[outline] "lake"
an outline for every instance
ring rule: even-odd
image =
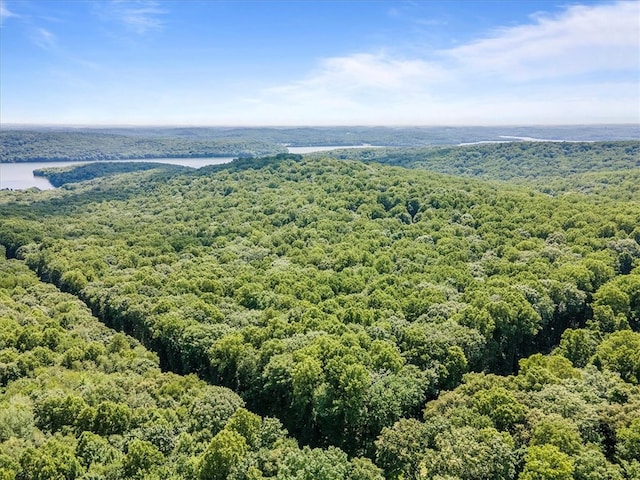
[[[42,190],[55,189],[45,177],[35,177],[32,171],[42,168],[64,167],[72,165],[81,165],[89,162],[60,161],[62,162],[31,162],[9,163],[0,163],[0,189],[6,189],[19,190],[36,187]],[[209,165],[214,165],[228,163],[236,157],[217,157],[215,158],[172,158],[150,159],[119,160],[123,162],[149,162],[180,165],[194,168],[198,168]]]
[[[35,177],[32,171],[43,168],[65,167],[71,165],[80,165],[92,162],[60,161],[62,162],[31,162],[9,163],[0,163],[0,189],[21,190],[36,187],[42,190],[55,189],[45,177]],[[216,157],[214,158],[159,158],[123,160],[114,160],[125,162],[151,162],[180,165],[194,168],[198,168],[209,165],[217,165],[231,162],[235,157]],[[289,153],[302,154],[348,148],[378,148],[365,145],[358,146],[319,146],[297,147],[288,147]]]

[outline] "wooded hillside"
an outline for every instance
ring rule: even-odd
[[[15,130],[1,130],[0,135],[0,163],[39,161],[94,161],[153,158],[192,158],[215,157],[252,157],[287,152],[283,146],[255,139],[214,139],[200,138],[194,139],[178,137],[149,137],[90,132],[62,132]]]
[[[244,160],[191,172],[138,171],[76,184],[51,192],[3,192],[0,198],[0,240],[10,257],[20,259],[43,279],[80,298],[106,326],[129,334],[158,355],[161,368],[233,390],[248,409],[240,423],[275,416],[305,448],[290,455],[269,442],[263,451],[236,421],[223,422],[189,453],[201,478],[250,479],[379,478],[374,462],[389,479],[635,479],[640,475],[640,269],[640,202],[624,192],[635,184],[616,180],[593,195],[579,191],[553,196],[518,185],[355,161],[282,155],[258,160]],[[615,143],[591,149],[584,164],[605,164],[608,154],[636,146]],[[74,425],[68,432],[68,454],[77,456],[86,427]],[[338,470],[322,474],[303,466],[317,461],[335,465]],[[198,439],[197,427],[183,426],[168,435],[178,446],[183,430]],[[160,467],[174,460],[143,434],[139,440],[156,446]],[[227,454],[223,475],[202,466]],[[597,171],[600,184],[621,175],[586,166],[578,171]],[[126,457],[131,448],[107,436],[106,443]],[[637,158],[633,150],[615,163],[633,169]],[[4,468],[20,476],[25,468],[18,457]],[[9,379],[3,392],[9,392],[17,380]],[[190,478],[184,470],[173,473],[178,478]],[[21,352],[17,339],[9,347]],[[535,145],[530,157],[540,157]]]

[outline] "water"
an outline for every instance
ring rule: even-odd
[[[64,161],[60,162],[32,162],[10,163],[0,163],[0,189],[22,190],[34,187],[42,190],[55,189],[45,177],[35,177],[32,171],[42,168],[64,167],[72,165],[80,165],[92,162],[81,162]],[[214,165],[227,163],[232,161],[236,157],[218,157],[214,158],[172,158],[150,159],[121,160],[129,162],[149,162],[180,165],[195,168],[199,168],[208,165]]]
[[[22,190],[35,187],[41,190],[55,189],[45,177],[34,177],[33,171],[42,168],[64,167],[72,165],[81,165],[89,162],[60,161],[62,162],[31,162],[9,163],[0,163],[0,189]],[[235,157],[218,157],[214,158],[172,158],[119,160],[126,162],[150,162],[180,165],[195,168],[199,168],[204,166],[222,164],[231,162]],[[287,147],[290,154],[303,154],[340,149],[363,148],[381,148],[368,145],[358,145],[354,146],[323,146]]]

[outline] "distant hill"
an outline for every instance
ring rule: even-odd
[[[393,148],[338,150],[313,154],[314,157],[329,157],[345,160],[355,160],[380,163],[411,168],[418,168],[447,174],[478,177],[487,179],[525,182],[551,178],[563,178],[570,175],[603,171],[617,171],[640,167],[640,141],[568,142],[521,142],[479,144],[462,146],[410,148],[398,149]]]
[[[141,138],[147,141],[167,141],[171,139],[181,146],[187,141],[196,145],[200,142],[227,142],[230,147],[236,142],[253,142],[293,146],[342,146],[365,145],[406,147],[436,145],[453,145],[478,142],[508,142],[525,139],[560,141],[601,141],[640,140],[640,128],[636,125],[579,125],[575,126],[510,126],[476,127],[417,126],[397,127],[346,126],[336,127],[77,127],[26,127],[12,126],[10,130],[23,132],[30,131],[52,134],[66,134],[73,133],[114,135]],[[278,151],[264,151],[264,154],[281,153]],[[250,143],[247,147],[250,151],[255,149]]]
[[[96,161],[153,158],[195,158],[218,157],[248,157],[261,156],[286,152],[283,146],[257,139],[219,138],[213,139],[202,137],[193,139],[180,137],[152,137],[96,132],[12,130],[0,132],[0,163],[36,161]]]

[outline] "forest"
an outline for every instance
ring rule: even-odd
[[[0,133],[0,163],[47,161],[93,161],[154,158],[192,158],[215,157],[251,157],[281,153],[287,150],[280,145],[255,139],[222,138],[214,139],[204,138],[160,137],[79,131],[56,131],[10,130],[2,129]]]
[[[627,140],[589,143],[524,142],[416,149],[342,151],[304,156],[284,154],[189,170],[149,164],[98,165],[45,173],[63,187],[55,190],[0,191],[0,242],[6,258],[0,265],[0,479],[256,479],[619,480],[640,478],[640,142]]]
[[[339,146],[370,145],[392,147],[450,146],[466,142],[510,142],[522,138],[533,137],[555,141],[585,142],[637,140],[638,132],[634,125],[594,125],[590,126],[530,127],[379,127],[243,127],[101,127],[29,127],[9,126],[0,130],[0,163],[34,161],[94,161],[163,158],[250,157],[287,153],[287,146]],[[405,163],[416,153],[404,152],[394,160]],[[419,156],[428,158],[433,159],[429,152],[418,151]],[[376,161],[386,161],[379,154]],[[441,151],[436,156],[445,159]]]

